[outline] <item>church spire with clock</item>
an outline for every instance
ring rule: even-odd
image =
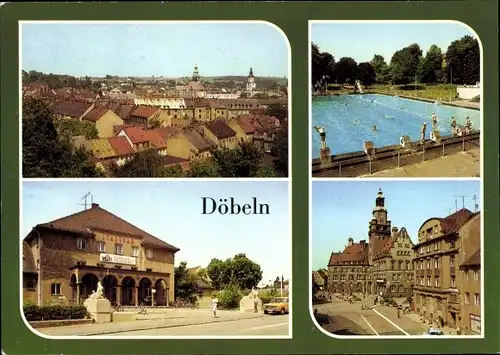
[[[247,81],[246,89],[247,91],[251,91],[256,88],[255,78],[254,76],[253,69],[251,66],[249,73]]]
[[[195,63],[193,72],[192,77],[192,81],[200,82],[198,81],[200,81],[200,77],[198,67],[197,63],[196,65]]]

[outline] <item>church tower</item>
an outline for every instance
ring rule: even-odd
[[[196,64],[195,64],[192,76],[192,81],[200,82],[198,81],[200,81],[200,77],[198,69],[198,65]]]
[[[372,264],[375,242],[376,238],[377,239],[391,238],[391,223],[388,219],[387,209],[385,207],[385,197],[384,197],[381,189],[380,188],[375,201],[375,206],[372,212],[373,217],[369,223],[369,229],[368,233],[369,239],[369,262],[371,266]]]
[[[254,74],[253,73],[253,69],[251,66],[249,73],[247,81],[246,90],[247,91],[252,91],[256,87]]]

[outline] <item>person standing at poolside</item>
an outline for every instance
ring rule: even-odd
[[[472,123],[471,125],[470,117],[468,116],[466,117],[465,128],[465,133],[468,134],[469,134],[472,128]]]
[[[437,127],[438,119],[435,113],[433,111],[432,116],[432,121],[433,129],[435,130]]]
[[[456,135],[457,133],[457,124],[456,120],[454,116],[452,116],[451,124],[452,134],[452,135]]]
[[[322,125],[324,126],[313,126],[320,135],[321,147],[321,149],[326,149],[326,133],[325,131],[326,125]]]
[[[215,318],[216,316],[218,305],[218,300],[216,295],[214,293],[212,296],[212,301],[211,303],[213,315]]]
[[[425,141],[426,129],[427,125],[425,121],[421,127],[421,133],[420,142],[423,144]]]

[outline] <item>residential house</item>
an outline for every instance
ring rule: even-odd
[[[256,99],[240,99],[236,100],[225,100],[228,101],[226,105],[228,112],[228,118],[234,118],[243,115],[253,113],[251,112],[257,109],[260,109],[260,105]]]
[[[427,321],[431,323],[441,323],[451,328],[459,327],[465,320],[466,324],[470,321],[464,318],[461,302],[461,289],[460,284],[462,279],[458,269],[461,264],[466,262],[479,248],[480,228],[479,213],[475,214],[466,209],[462,209],[444,218],[436,217],[430,218],[423,223],[419,229],[418,244],[414,246],[415,283],[414,288],[415,307],[417,312]],[[471,293],[474,288],[474,283],[464,286],[465,292]],[[467,307],[468,312],[474,311]]]
[[[255,127],[255,131],[253,135],[253,141],[256,146],[261,150],[267,153],[271,152],[272,148],[274,147],[275,141],[275,137],[277,132],[280,127],[280,121],[276,117],[257,115],[253,115],[251,123]]]
[[[23,251],[31,250],[37,268],[36,272],[39,279],[36,289],[37,303],[41,305],[53,299],[64,298],[80,305],[97,289],[98,281],[102,282],[105,296],[112,304],[131,305],[137,306],[145,302],[158,305],[165,305],[174,300],[174,256],[179,249],[148,233],[106,210],[93,202],[92,207],[49,222],[36,224],[24,239],[27,246],[23,247]],[[27,292],[33,284],[23,287],[23,292]]]
[[[123,120],[119,117],[112,111],[106,108],[95,108],[83,115],[81,120],[94,123],[96,127],[100,138],[107,137],[114,137],[113,127],[117,125],[123,125]]]
[[[236,132],[223,120],[217,120],[212,122],[208,122],[203,125],[203,132],[204,136],[208,138],[216,144],[218,148],[222,148],[233,149],[238,146],[238,141],[236,136]]]
[[[130,112],[128,116],[124,121],[127,124],[133,124],[134,126],[138,126],[147,129],[152,120],[159,119],[160,112],[160,108],[156,107],[144,106],[134,106]]]
[[[205,137],[196,129],[192,127],[186,127],[178,130],[167,138],[167,148],[168,154],[174,156],[189,160],[189,161],[208,158],[211,156],[211,151],[216,148],[216,144]]]
[[[139,127],[124,127],[117,137],[123,136],[127,138],[132,146],[133,146],[135,151],[151,150],[155,150],[161,155],[167,155],[167,147],[165,142],[161,136],[157,131],[151,130],[145,130]]]
[[[37,288],[38,278],[37,267],[32,250],[28,243],[23,242],[23,251],[22,255],[23,261],[22,267],[23,277],[22,281],[23,283],[23,301],[26,302],[37,303]]]
[[[253,120],[251,115],[244,115],[234,118],[228,120],[229,127],[235,131],[238,141],[243,142],[253,142],[254,132],[255,134],[255,128],[253,124]]]
[[[213,293],[216,289],[212,286],[212,282],[210,278],[206,273],[204,269],[200,265],[192,268],[188,268],[187,271],[188,275],[196,276],[196,283],[198,291],[197,295],[200,308],[209,308],[211,304],[211,298]]]

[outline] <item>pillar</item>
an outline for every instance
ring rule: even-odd
[[[119,305],[121,305],[122,297],[122,286],[121,284],[116,286],[116,303]]]
[[[151,306],[154,306],[155,305],[155,301],[156,289],[157,288],[153,287],[151,289]]]
[[[81,282],[77,282],[76,285],[76,304],[80,304],[80,294]]]
[[[135,287],[135,296],[134,294],[135,301],[135,305],[136,307],[139,306],[139,287],[137,284]]]

